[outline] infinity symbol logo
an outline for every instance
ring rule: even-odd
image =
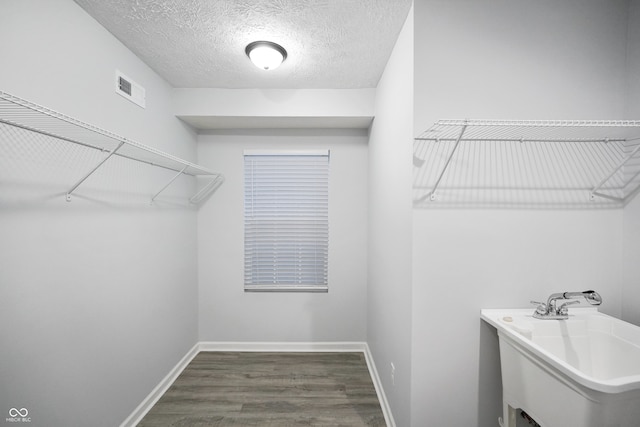
[[[25,408],[18,409],[14,408],[9,409],[9,413],[10,417],[26,417],[28,414],[28,410]]]

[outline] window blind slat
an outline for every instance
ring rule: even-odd
[[[315,290],[326,288],[328,284],[328,206],[329,152],[308,153],[276,153],[244,154],[245,230],[245,261],[244,266],[245,290],[277,290],[306,289]]]

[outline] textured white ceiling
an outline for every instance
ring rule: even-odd
[[[208,87],[225,88],[368,88],[376,86],[409,10],[412,0],[108,0],[74,0],[139,57],[175,87],[196,88]],[[288,52],[288,59],[276,70],[264,71],[255,67],[245,55],[246,44],[257,40],[268,40],[281,44]]]

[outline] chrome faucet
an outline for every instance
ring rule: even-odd
[[[533,317],[540,319],[558,320],[567,319],[568,317],[568,305],[575,304],[581,302],[577,300],[570,300],[577,298],[584,297],[589,304],[596,306],[602,304],[602,298],[598,293],[592,290],[588,290],[581,292],[571,292],[555,293],[549,296],[546,303],[532,301],[530,302],[537,305]],[[559,303],[563,300],[567,301],[563,303]]]

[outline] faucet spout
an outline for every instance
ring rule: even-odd
[[[551,300],[564,299],[568,299],[584,297],[589,304],[596,306],[602,304],[602,297],[596,292],[592,290],[586,290],[588,291],[576,292],[565,292],[557,294],[553,294],[549,297],[548,304]]]
[[[602,304],[602,297],[596,292],[592,290],[588,291],[583,291],[583,295],[587,302],[592,305],[597,306]]]

